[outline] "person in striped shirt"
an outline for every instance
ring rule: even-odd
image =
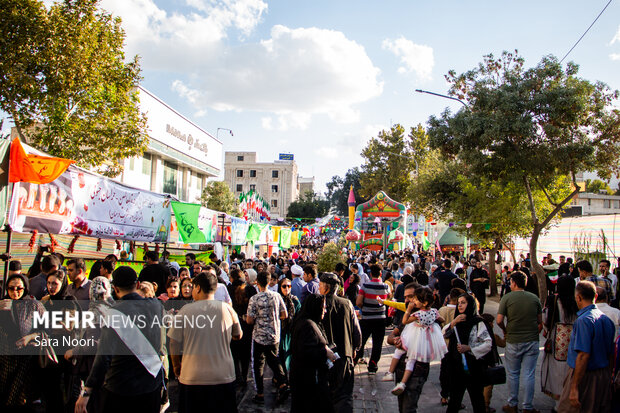
[[[381,280],[382,269],[380,265],[375,264],[370,267],[371,278],[370,281],[362,283],[356,302],[357,306],[361,308],[361,320],[360,324],[362,332],[362,349],[356,358],[356,364],[363,355],[363,350],[369,337],[372,336],[372,350],[370,360],[368,364],[368,373],[373,374],[378,370],[377,363],[380,359],[382,346],[385,333],[385,327],[386,309],[384,305],[377,300],[377,298],[384,300],[391,298],[391,292],[389,286]]]

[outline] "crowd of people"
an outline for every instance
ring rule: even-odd
[[[544,338],[541,390],[556,401],[556,412],[620,411],[619,359],[615,358],[620,319],[617,276],[610,271],[610,261],[602,260],[596,275],[590,262],[544,257],[549,297],[539,300],[538,282],[527,256],[501,270],[501,297],[497,317],[484,312],[490,280],[485,256],[478,250],[468,257],[411,250],[389,252],[385,257],[376,252],[343,250],[345,259],[328,272],[318,272],[317,259],[323,239],[310,245],[253,257],[234,253],[224,261],[212,254],[209,263],[198,261],[193,253],[186,254],[184,267],[168,260],[168,255],[148,251],[140,274],[112,255],[96,263],[87,273],[83,259],[65,259],[61,254],[39,252],[28,274],[22,274],[19,261],[10,262],[5,296],[0,307],[0,392],[3,411],[43,410],[53,412],[165,411],[172,401],[181,412],[205,411],[237,412],[236,390],[254,386],[252,402],[259,406],[265,403],[265,363],[272,372],[276,404],[291,398],[291,412],[353,412],[354,365],[365,365],[369,375],[377,373],[386,332],[392,327],[386,342],[395,347],[391,365],[380,380],[393,382],[400,412],[415,412],[433,361],[440,362],[441,405],[449,412],[461,411],[466,390],[474,412],[494,412],[490,404],[500,361],[498,347],[503,348],[508,397],[502,411],[515,412],[537,412],[533,403],[541,331]],[[68,326],[60,331],[35,326],[34,316],[52,310],[147,316],[150,321],[167,315],[176,320],[204,320],[201,326],[179,322],[157,329]],[[70,332],[74,337],[95,339],[95,351],[87,352],[80,346],[41,346],[37,353],[25,351],[48,339]],[[363,352],[369,337],[373,339],[369,357]],[[178,382],[178,393],[168,394],[169,384]],[[519,398],[520,385],[526,392]]]

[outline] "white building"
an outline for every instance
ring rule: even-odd
[[[218,177],[222,166],[222,143],[190,120],[169,106],[150,92],[138,86],[141,110],[147,117],[149,139],[148,148],[142,156],[126,159],[124,163],[124,171],[118,179],[123,183],[142,189],[171,194],[185,202],[197,202],[206,183],[207,178]]]

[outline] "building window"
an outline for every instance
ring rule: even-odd
[[[276,199],[272,199],[271,202],[271,207],[273,208],[277,208],[278,206],[278,201]]]
[[[278,185],[272,185],[271,189],[273,193],[277,193],[278,191]]]
[[[196,189],[202,191],[203,187],[202,189],[203,178],[201,174],[197,174],[195,177],[196,182],[195,185]]]
[[[272,170],[272,178],[278,178],[279,176],[279,171],[277,170]]]
[[[256,191],[256,185],[254,184],[250,184],[249,187],[251,191]]]
[[[588,199],[588,206],[591,206],[591,199]]]
[[[241,184],[237,184],[236,187],[236,191],[239,192],[243,192],[243,185]]]
[[[251,178],[255,178],[257,175],[256,170],[250,170],[250,176]]]
[[[143,154],[142,167],[142,174],[150,176],[151,175],[152,167],[152,157],[150,153],[145,153]]]
[[[131,157],[129,161],[129,170],[135,170],[135,157]]]
[[[237,156],[237,161],[244,161],[244,156]]]
[[[170,194],[177,195],[177,176],[178,174],[177,165],[166,161],[164,161],[164,173],[163,192]]]
[[[236,171],[236,175],[239,179],[239,177],[243,177],[243,170],[238,170]]]
[[[611,208],[611,200],[606,200],[608,199],[604,200],[604,208]]]

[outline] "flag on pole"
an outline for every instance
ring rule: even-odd
[[[206,238],[203,232],[199,228],[198,223],[199,213],[201,208],[200,204],[195,204],[172,201],[171,205],[174,212],[179,232],[184,243],[207,243]]]

